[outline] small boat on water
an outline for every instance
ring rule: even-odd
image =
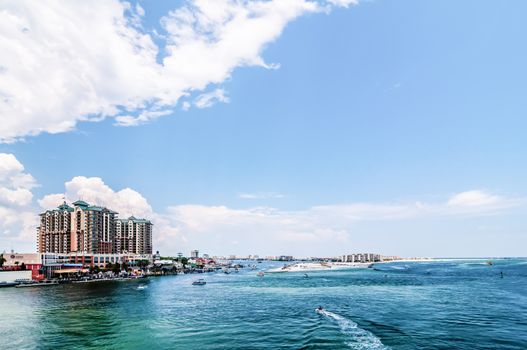
[[[226,268],[224,268],[223,271],[225,274],[230,274],[230,269]]]
[[[59,284],[58,282],[54,281],[44,281],[42,282],[36,282],[22,283],[15,286],[16,288],[35,287],[39,287],[54,286]]]
[[[493,264],[493,262],[489,260],[489,261],[486,262],[487,265],[492,266]]]
[[[207,282],[203,279],[199,279],[197,280],[192,282],[192,285],[205,285],[206,283]]]
[[[259,277],[264,277],[265,276],[264,272],[258,272],[257,275]]]
[[[18,283],[16,282],[9,282],[3,281],[1,282],[0,283],[0,288],[5,287],[14,287],[18,285]]]

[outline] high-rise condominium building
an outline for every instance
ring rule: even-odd
[[[123,253],[146,254],[152,254],[152,228],[153,224],[148,220],[136,218],[132,216],[127,219],[120,219],[116,220],[116,234],[117,250]]]
[[[71,249],[71,213],[75,210],[64,202],[64,204],[60,205],[57,209],[49,210],[44,213],[40,214],[40,225],[38,228],[38,251],[41,252],[68,253]]]
[[[117,213],[109,209],[98,206],[91,206],[87,203],[79,200],[73,203],[74,207],[72,214],[72,228],[71,251],[76,252],[108,254],[118,252],[116,249],[115,232],[115,220]]]
[[[118,220],[116,212],[104,207],[90,205],[80,200],[73,203],[73,208],[65,202],[57,208],[40,214],[40,225],[38,229],[38,251],[42,253],[77,253],[104,254],[121,253],[152,254],[152,225],[149,220],[131,218],[127,220]],[[126,235],[122,234],[126,231]]]

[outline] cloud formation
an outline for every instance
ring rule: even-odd
[[[441,202],[427,203],[422,202],[406,203],[350,203],[316,206],[301,210],[288,211],[270,207],[231,208],[223,205],[210,206],[194,204],[173,205],[160,211],[155,211],[144,196],[132,189],[114,190],[104,183],[102,179],[95,177],[90,178],[79,176],[65,183],[65,193],[48,195],[38,201],[43,209],[57,206],[65,197],[70,203],[80,198],[88,202],[109,207],[119,212],[120,217],[131,215],[146,217],[152,220],[155,226],[154,245],[166,253],[186,252],[198,248],[212,254],[256,253],[261,254],[285,254],[293,252],[297,254],[338,254],[341,250],[351,246],[354,238],[354,228],[360,223],[412,220],[479,215],[492,215],[512,206],[519,205],[519,201],[480,190],[469,191],[455,194]],[[254,199],[271,198],[282,195],[274,193],[260,193],[258,194],[245,194],[242,198]],[[475,198],[479,200],[459,202],[459,198]],[[493,200],[482,200],[482,198],[496,198]]]
[[[0,205],[13,206],[24,206],[30,204],[33,196],[31,190],[32,188],[36,186],[36,181],[29,173],[25,172],[24,167],[13,154],[0,153]]]
[[[397,222],[432,221],[436,219],[445,221],[477,216],[488,216],[500,214],[513,207],[523,205],[525,200],[496,194],[480,189],[453,194],[441,201],[427,202],[345,203],[317,206],[296,210],[286,210],[264,206],[251,206],[243,208],[233,208],[222,205],[179,204],[155,210],[144,195],[131,188],[113,189],[100,178],[77,176],[66,182],[64,192],[45,195],[36,201],[40,208],[34,206],[32,189],[38,184],[13,154],[0,153],[0,241],[5,249],[11,248],[7,244],[34,250],[35,235],[39,212],[56,207],[65,200],[71,202],[81,199],[93,204],[109,207],[119,213],[119,217],[124,218],[131,215],[148,218],[154,222],[154,246],[166,254],[189,251],[197,248],[211,254],[264,254],[333,255],[350,250],[357,238],[357,228],[359,224],[363,227],[386,222],[390,228]],[[282,196],[275,193],[244,194],[243,198],[258,199]],[[401,233],[394,230],[393,235]]]
[[[144,8],[115,0],[98,0],[87,2],[50,0],[37,2],[20,0],[8,0],[0,4],[0,142],[12,142],[29,135],[64,132],[74,129],[79,121],[99,121],[109,117],[115,118],[117,126],[135,126],[172,113],[176,103],[194,93],[199,93],[194,103],[198,108],[207,107],[217,101],[227,102],[225,92],[215,87],[228,79],[235,68],[249,66],[272,68],[277,66],[265,62],[261,55],[266,45],[276,40],[289,22],[307,13],[327,12],[334,6],[346,7],[357,1],[289,0],[254,1],[214,0],[189,0],[160,19],[162,34],[144,27]],[[182,101],[184,109],[190,106],[189,101]]]
[[[35,228],[38,221],[31,207],[33,195],[31,191],[38,184],[31,174],[27,173],[22,163],[12,154],[0,153],[0,241],[18,242],[22,241],[25,242],[30,241],[35,242]]]

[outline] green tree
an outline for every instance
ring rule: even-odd
[[[21,271],[22,270],[26,270],[26,266],[24,262],[23,261],[21,265],[20,266]]]
[[[146,268],[149,264],[149,261],[147,260],[141,260],[137,261],[137,266],[142,269]]]
[[[4,263],[6,262],[6,260],[3,255],[2,253],[0,256],[0,267],[3,267]]]

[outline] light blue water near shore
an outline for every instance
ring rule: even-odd
[[[262,278],[256,276],[256,271],[247,270],[241,273],[167,276],[140,281],[64,285],[40,288],[0,288],[0,348],[27,349],[92,348],[121,349],[341,349],[527,349],[527,260],[494,260],[494,266],[488,266],[484,260],[384,264],[375,266],[381,271],[359,269],[310,273],[307,279],[301,273],[269,274]],[[192,286],[191,281],[202,276],[208,281],[206,286]],[[322,304],[328,312],[318,315],[313,309]]]

